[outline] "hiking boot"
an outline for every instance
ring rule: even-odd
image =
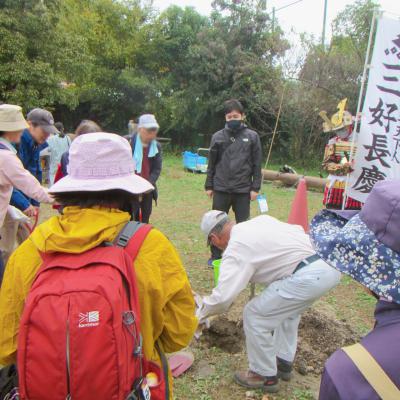
[[[278,376],[274,376],[272,377],[266,377],[263,388],[265,394],[266,393],[277,393],[279,390],[279,380]]]
[[[277,356],[277,361],[278,377],[281,379],[285,381],[290,381],[292,377],[293,363],[282,359],[278,357]]]
[[[249,370],[247,371],[237,371],[234,375],[234,379],[236,383],[244,387],[251,389],[259,389],[263,388],[266,380],[266,377],[260,375],[256,373]]]

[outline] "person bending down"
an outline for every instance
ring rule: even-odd
[[[202,219],[201,228],[210,244],[224,251],[220,269],[219,280],[211,295],[203,298],[202,304],[197,313],[200,324],[204,324],[208,317],[226,312],[239,293],[244,290],[249,282],[260,283],[266,286],[262,293],[250,301],[244,308],[243,318],[249,370],[235,372],[234,379],[240,385],[251,389],[262,388],[267,392],[273,393],[279,391],[279,377],[288,381],[291,377],[292,364],[296,353],[298,328],[301,314],[319,298],[339,283],[341,274],[322,260],[315,253],[308,236],[301,227],[284,223],[272,217],[264,215],[236,225],[230,221],[225,212],[214,210],[206,213]]]

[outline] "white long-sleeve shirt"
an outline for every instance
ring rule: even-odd
[[[198,313],[199,322],[208,317],[225,312],[242,290],[246,288],[249,282],[267,285],[277,280],[290,276],[301,261],[315,254],[308,235],[304,232],[303,228],[297,225],[291,225],[280,221],[270,216],[262,215],[248,221],[237,224],[232,228],[230,240],[222,258],[218,284],[213,290],[211,295],[203,298],[203,304]]]

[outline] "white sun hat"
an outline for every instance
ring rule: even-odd
[[[102,191],[119,189],[134,194],[140,194],[152,191],[154,188],[147,180],[135,174],[135,163],[132,156],[132,151],[128,141],[120,136],[115,134],[99,132],[78,136],[72,143],[69,152],[69,156],[68,175],[54,184],[49,191],[51,193],[57,193],[81,191],[97,192]]]

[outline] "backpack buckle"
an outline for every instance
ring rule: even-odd
[[[130,240],[135,234],[141,226],[142,224],[138,222],[133,221],[129,221],[124,227],[114,242],[115,245],[119,247],[125,248]]]
[[[129,241],[131,237],[132,236],[125,234],[123,231],[120,236],[119,236],[117,241],[116,244],[118,247],[122,247],[125,248]]]

